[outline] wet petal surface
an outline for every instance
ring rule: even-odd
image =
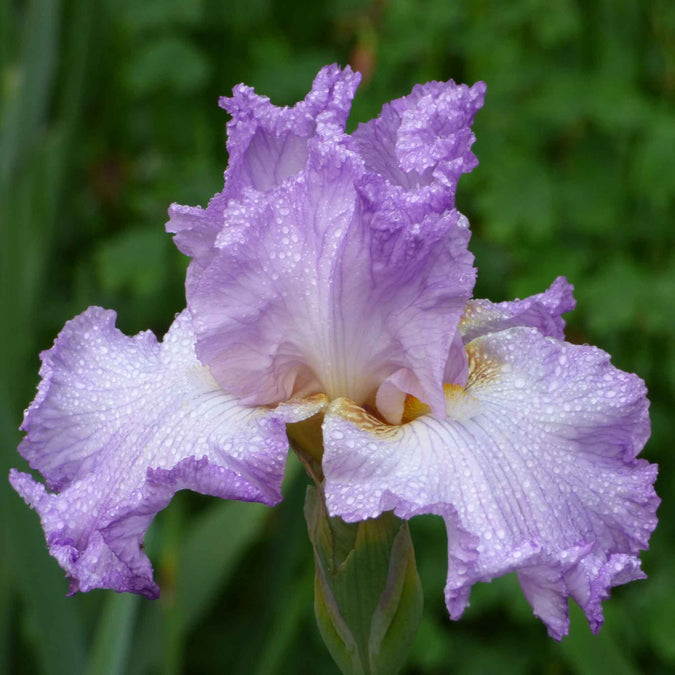
[[[483,299],[470,300],[467,304],[459,328],[465,344],[480,336],[514,327],[525,326],[537,328],[542,334],[563,340],[565,323],[561,315],[572,310],[577,306],[573,296],[573,286],[563,277],[558,277],[547,291],[523,299],[496,303]]]
[[[223,191],[214,196],[206,209],[175,204],[170,207],[167,231],[175,235],[174,240],[179,249],[187,255],[197,258],[208,256],[216,237],[223,227],[223,212],[230,200],[239,198],[243,190],[247,188],[264,192],[280,184],[283,180],[300,172],[305,167],[308,151],[308,140],[319,133],[342,133],[344,129],[354,93],[360,80],[360,74],[333,65],[324,67],[318,74],[306,98],[291,108],[274,106],[267,97],[256,94],[253,88],[240,84],[234,88],[232,97],[222,97],[219,104],[233,117],[227,124],[229,162]]]
[[[159,591],[152,578],[152,567],[142,548],[145,533],[156,512],[165,507],[177,490],[188,489],[224,498],[273,504],[278,502],[288,446],[284,424],[312,415],[321,407],[323,401],[291,402],[274,410],[241,406],[232,396],[224,393],[194,354],[194,337],[188,313],[179,315],[161,345],[150,331],[129,338],[115,328],[115,313],[94,307],[67,323],[51,349],[43,354],[42,379],[37,396],[25,416],[23,430],[28,433],[18,450],[46,479],[48,489],[24,472],[12,471],[11,484],[41,517],[50,550],[68,574],[72,592],[100,587],[137,592],[154,598]]]
[[[444,516],[448,528],[449,564],[446,598],[452,618],[458,618],[467,604],[471,584],[518,570],[524,592],[553,637],[560,638],[568,629],[566,597],[572,596],[585,611],[594,631],[602,624],[601,603],[612,585],[641,577],[637,552],[645,547],[656,522],[655,511],[659,501],[652,488],[657,467],[635,458],[649,436],[648,404],[641,379],[613,368],[607,354],[596,348],[572,345],[543,336],[536,329],[512,328],[474,340],[467,346],[470,368],[466,387],[446,387],[447,415],[443,422],[427,414],[399,427],[384,425],[345,400],[332,403],[324,421],[326,494],[330,512],[351,521],[371,517],[390,509],[403,518],[428,512]]]
[[[411,94],[385,107],[381,118],[362,126],[351,136],[342,133],[357,80],[351,71],[330,67],[322,70],[306,100],[291,109],[273,109],[267,100],[240,86],[224,104],[233,117],[230,127],[230,163],[226,173],[227,189],[208,206],[215,219],[211,247],[201,237],[188,252],[193,258],[188,274],[187,295],[196,330],[198,358],[209,367],[220,384],[247,404],[268,404],[323,391],[331,398],[347,396],[363,404],[378,405],[388,420],[399,420],[405,393],[424,399],[440,415],[444,407],[442,386],[451,347],[456,343],[457,326],[476,279],[468,249],[468,222],[453,206],[458,176],[474,168],[472,118],[482,104],[484,84],[469,86],[437,82],[415,88]],[[191,232],[201,232],[201,212],[187,210],[180,216],[196,224]],[[451,368],[459,383],[466,378],[466,365],[461,358]],[[434,146],[431,155],[422,151],[428,142]]]

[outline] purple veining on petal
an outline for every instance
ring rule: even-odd
[[[249,187],[259,191],[266,191],[280,184],[285,178],[295,175],[305,167],[308,152],[307,141],[315,135],[343,134],[354,94],[360,81],[360,75],[347,67],[342,71],[336,64],[325,67],[319,72],[307,97],[292,108],[279,108],[272,105],[266,96],[257,95],[252,88],[242,84],[235,86],[232,98],[221,97],[220,104],[233,118],[227,123],[229,164],[225,174],[225,195],[229,198],[240,196],[242,189]]]
[[[601,603],[613,585],[641,577],[637,552],[647,547],[659,500],[652,488],[658,467],[636,457],[649,436],[648,402],[643,382],[637,377],[612,367],[607,354],[593,347],[572,345],[544,336],[534,328],[511,328],[473,340],[467,347],[471,371],[465,389],[449,388],[445,421],[425,415],[399,427],[384,426],[346,401],[335,401],[329,408],[324,422],[326,497],[329,511],[350,521],[373,517],[387,509],[406,519],[421,512],[443,515],[449,530],[449,565],[446,598],[452,618],[459,618],[468,601],[469,589],[475,583],[517,570],[528,600],[553,637],[560,639],[568,629],[566,597],[572,596],[583,608],[595,632],[602,622]]]
[[[465,344],[480,336],[518,326],[530,326],[536,328],[545,335],[564,340],[565,322],[561,315],[572,310],[577,306],[573,294],[573,286],[563,277],[558,277],[546,291],[521,300],[493,303],[488,300],[470,300],[467,304],[465,312],[459,327]]]
[[[438,213],[411,199],[398,199],[397,207],[366,199],[357,186],[364,173],[363,162],[346,137],[312,140],[306,170],[266,193],[250,193],[230,203],[225,215],[228,225],[219,236],[211,263],[206,268],[194,267],[188,277],[187,296],[197,332],[197,353],[223,387],[246,403],[267,404],[317,392],[373,403],[378,387],[397,372],[407,373],[408,390],[438,408],[443,406],[442,377],[448,351],[474,282],[473,258],[467,248],[469,233],[466,220],[453,210]]]
[[[475,281],[466,219],[453,207],[458,176],[476,166],[470,123],[482,103],[484,84],[431,83],[384,107],[382,118],[362,126],[352,137],[342,134],[357,80],[351,72],[332,67],[322,70],[306,100],[291,109],[278,109],[243,85],[223,104],[234,117],[228,128],[230,157],[224,193],[216,198],[213,246],[205,252],[197,226],[186,288],[197,335],[197,353],[223,387],[249,404],[270,404],[294,395],[324,391],[330,396],[349,396],[362,403],[376,404],[391,422],[398,421],[406,392],[424,400],[442,415],[444,373],[463,383],[467,373],[462,348],[456,338],[457,325]],[[434,148],[424,165],[420,147],[429,140]],[[197,217],[191,210],[183,215],[193,223]],[[302,153],[292,145],[301,138]]]
[[[307,97],[292,108],[274,106],[267,97],[256,94],[252,88],[241,84],[234,88],[232,98],[222,97],[219,103],[233,118],[227,123],[229,164],[225,174],[224,190],[214,196],[206,209],[175,204],[170,207],[167,231],[174,234],[174,241],[182,252],[198,260],[203,256],[207,258],[216,237],[225,224],[223,213],[230,200],[238,198],[246,187],[263,192],[273,188],[285,179],[298,173],[306,164],[308,139],[317,134],[343,133],[353,96],[360,80],[360,73],[354,73],[348,66],[342,71],[336,64],[325,67],[319,72]]]
[[[161,345],[149,331],[129,338],[115,328],[115,313],[94,307],[67,323],[50,350],[42,354],[42,378],[36,398],[28,410],[22,427],[27,434],[18,451],[44,476],[51,493],[29,475],[13,470],[9,478],[13,486],[40,515],[50,551],[66,571],[73,592],[105,587],[156,597],[158,590],[152,578],[152,567],[142,548],[143,537],[156,512],[166,506],[176,490],[190,489],[221,497],[272,504],[278,502],[288,444],[284,424],[315,414],[323,404],[319,401],[291,402],[274,410],[247,408],[222,391],[196,357],[189,313],[180,314]]]

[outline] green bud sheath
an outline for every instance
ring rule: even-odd
[[[380,517],[356,523],[346,523],[339,518],[329,517],[320,489],[308,487],[305,503],[305,515],[315,555],[315,611],[320,632],[335,662],[346,675],[391,675],[400,671],[413,644],[422,614],[423,600],[422,590],[416,567],[414,550],[407,522],[395,517],[392,513],[384,513]]]

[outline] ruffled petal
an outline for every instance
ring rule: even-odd
[[[659,502],[653,488],[657,467],[636,458],[649,435],[648,403],[641,379],[613,368],[606,353],[593,347],[573,345],[546,337],[533,328],[513,328],[476,339],[468,345],[469,375],[466,387],[446,387],[447,417],[442,421],[425,414],[399,427],[384,425],[347,400],[332,402],[324,422],[326,497],[330,513],[352,521],[373,517],[387,509],[406,519],[420,512],[443,515],[448,527],[450,562],[445,596],[452,618],[458,618],[467,604],[471,585],[513,571],[518,571],[525,595],[557,640],[568,630],[566,597],[571,596],[583,607],[594,631],[602,623],[601,604],[612,586],[642,576],[636,552],[647,547],[649,536],[656,524],[655,512]]]
[[[321,70],[308,97],[292,108],[279,109],[244,85],[236,87],[232,98],[220,101],[233,118],[228,126],[230,159],[223,193],[215,196],[206,210],[173,206],[170,226],[180,248],[193,257],[187,280],[188,306],[195,322],[198,357],[209,366],[220,384],[248,404],[269,404],[307,393],[326,392],[330,397],[348,396],[363,404],[376,405],[390,422],[399,421],[406,393],[421,398],[439,415],[444,409],[443,386],[444,372],[463,384],[467,371],[456,329],[475,282],[467,222],[453,205],[457,177],[475,166],[470,125],[486,89],[481,82],[473,87],[437,82],[415,88],[409,96],[385,106],[381,118],[361,127],[352,137],[343,133],[358,75],[332,66]]]
[[[302,420],[321,409],[323,400],[290,402],[274,410],[244,407],[232,396],[222,391],[206,368],[197,361],[189,313],[179,315],[161,345],[150,331],[129,338],[115,328],[115,312],[93,307],[66,324],[52,348],[42,354],[41,382],[36,398],[27,411],[22,428],[27,434],[18,451],[45,477],[49,491],[29,475],[12,470],[10,479],[13,486],[40,515],[50,551],[67,572],[72,592],[104,587],[156,597],[159,590],[153,581],[151,564],[142,549],[143,537],[156,512],[165,507],[177,490],[190,489],[224,498],[273,504],[281,499],[280,489],[288,445],[284,423]]]
[[[179,250],[186,255],[191,256],[196,260],[200,261],[207,259],[212,249],[214,240],[222,227],[222,211],[226,200],[221,193],[217,193],[211,200],[207,208],[187,206],[174,203],[168,209],[169,219],[165,226],[167,232],[174,235],[173,240]],[[201,263],[206,265],[206,260]]]
[[[175,235],[174,240],[181,252],[196,258],[208,255],[216,237],[224,225],[223,212],[230,200],[239,197],[244,189],[251,188],[260,191],[272,189],[285,179],[298,173],[305,165],[308,153],[307,142],[313,136],[343,133],[353,97],[360,80],[360,74],[352,71],[348,65],[343,71],[335,64],[323,68],[318,74],[307,97],[292,108],[274,106],[267,97],[256,94],[253,88],[240,84],[234,88],[232,98],[222,97],[219,103],[233,118],[227,123],[229,164],[225,176],[225,190],[213,197],[207,209],[175,205],[170,206],[167,230]]]
[[[356,142],[369,170],[383,177],[391,184],[413,189],[438,181],[451,188],[450,193],[453,198],[459,176],[474,169],[478,162],[471,150],[475,137],[471,130],[474,115],[482,106],[486,88],[482,81],[470,87],[456,84],[451,80],[447,82],[432,82],[414,87],[411,94],[384,105],[379,117],[359,126],[352,136]]]
[[[268,193],[250,192],[246,198],[231,203],[224,216],[228,224],[216,241],[217,251],[208,268],[191,267],[187,285],[188,305],[195,320],[198,357],[209,366],[220,384],[249,404],[266,404],[323,391],[331,398],[344,396],[373,404],[378,386],[399,371],[405,373],[409,392],[443,409],[442,377],[449,346],[474,282],[473,258],[467,248],[469,233],[466,221],[455,211],[438,212],[402,202],[395,218],[366,199],[357,187],[365,172],[362,161],[347,138],[311,141],[307,168]]]
[[[561,315],[572,310],[577,306],[573,294],[574,287],[563,277],[558,277],[545,292],[531,296],[525,299],[496,303],[483,299],[469,301],[459,327],[465,344],[483,335],[519,326],[527,326],[536,328],[545,335],[564,340],[565,322]]]

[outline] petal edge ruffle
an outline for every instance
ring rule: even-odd
[[[657,467],[635,458],[649,435],[648,404],[641,379],[613,368],[607,355],[597,348],[572,345],[544,336],[532,328],[512,328],[477,339],[468,345],[470,369],[466,389],[450,388],[446,421],[425,415],[398,428],[382,424],[346,401],[332,402],[324,421],[326,496],[329,512],[351,521],[377,516],[384,509],[405,518],[425,512],[443,515],[449,532],[449,558],[464,560],[463,566],[449,565],[446,595],[452,618],[458,618],[467,602],[470,585],[513,571],[520,571],[527,598],[558,640],[568,628],[564,599],[570,595],[582,606],[595,630],[602,621],[600,603],[611,585],[639,576],[637,552],[647,546],[659,501],[653,489]]]
[[[143,537],[156,512],[165,507],[176,490],[189,489],[220,497],[273,504],[279,501],[288,443],[284,424],[313,415],[324,406],[323,400],[293,401],[273,409],[246,408],[222,390],[196,358],[189,313],[180,314],[161,344],[148,332],[129,338],[115,328],[115,313],[94,307],[67,323],[50,350],[43,353],[42,381],[35,400],[27,412],[23,427],[27,434],[19,449],[34,469],[41,470],[52,493],[27,474],[12,470],[9,482],[40,515],[50,551],[69,575],[72,592],[104,587],[156,597],[158,589],[152,578],[152,567],[142,547]]]

